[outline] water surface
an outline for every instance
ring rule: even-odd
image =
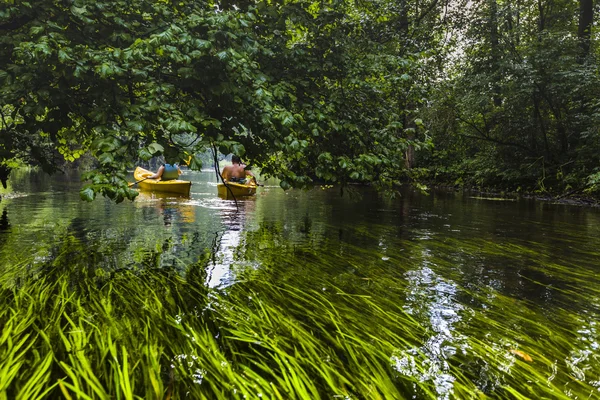
[[[16,171],[0,203],[0,262],[4,287],[13,287],[19,279],[43,277],[49,261],[62,260],[78,269],[93,267],[95,276],[127,270],[154,269],[178,274],[185,280],[191,265],[202,265],[199,275],[207,291],[231,299],[247,298],[252,307],[255,296],[290,320],[264,335],[294,341],[293,334],[280,327],[293,321],[323,343],[330,343],[332,335],[363,340],[374,346],[372,352],[382,352],[384,384],[372,378],[382,395],[395,391],[405,397],[462,398],[477,392],[494,398],[541,397],[589,398],[597,396],[600,385],[600,355],[597,323],[600,310],[599,270],[600,266],[600,212],[596,209],[523,200],[500,201],[442,192],[426,196],[409,191],[393,200],[363,188],[345,191],[343,197],[336,188],[285,192],[273,183],[259,189],[256,196],[237,202],[218,198],[214,172],[186,172],[181,178],[193,181],[190,197],[143,193],[133,202],[114,204],[102,198],[86,204],[78,198],[80,183],[76,174],[49,177],[39,172]],[[278,288],[294,287],[300,293],[317,293],[314,301],[269,295],[265,284]],[[340,395],[352,398],[370,398],[368,384],[356,384]],[[326,357],[338,358],[339,370],[352,370],[349,350],[337,350]],[[336,327],[319,319],[326,309],[345,325]],[[315,389],[323,397],[337,396],[323,386]],[[272,349],[262,343],[263,349],[251,349],[253,354],[269,354]],[[368,383],[368,373],[354,380]],[[208,378],[193,381],[205,386]],[[350,387],[340,379],[340,387]]]

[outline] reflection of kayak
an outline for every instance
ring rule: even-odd
[[[144,179],[155,174],[138,166],[134,173],[134,179],[141,182],[137,183],[141,189],[162,192],[176,193],[178,194],[189,195],[191,185],[191,181],[175,180],[163,181],[155,179]]]
[[[195,221],[195,208],[190,201],[190,196],[181,194],[153,191],[140,190],[138,195],[134,203],[136,207],[145,208],[155,208],[160,211],[166,221],[169,219],[173,220],[176,215],[175,219],[181,222],[191,223]]]
[[[254,180],[251,180],[249,183],[243,184],[232,182],[228,182],[229,189],[222,183],[217,184],[218,191],[218,195],[223,198],[229,198],[247,196],[251,196],[255,194],[257,186]]]

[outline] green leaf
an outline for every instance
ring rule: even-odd
[[[212,47],[212,43],[209,41],[200,39],[196,39],[195,43],[197,47],[197,48],[204,49],[209,49]]]
[[[110,77],[114,72],[113,68],[108,64],[107,63],[103,63],[96,71],[101,75],[99,76],[106,78],[106,77]]]
[[[44,31],[44,27],[42,26],[33,26],[30,30],[30,34],[31,36],[35,36],[43,32]]]
[[[95,198],[95,193],[93,189],[89,187],[86,187],[80,191],[80,197],[82,200],[90,202],[94,200]]]
[[[74,6],[74,4],[71,8],[71,12],[75,15],[77,16],[81,16],[85,14],[86,12],[86,6],[80,7]]]
[[[235,142],[230,147],[233,154],[240,156],[240,157],[244,155],[246,151],[244,146],[242,144]]]
[[[127,127],[132,130],[135,131],[139,132],[143,130],[143,124],[141,121],[137,120],[132,120],[134,121],[127,121],[126,124]]]
[[[217,128],[218,128],[221,126],[221,122],[220,121],[216,119],[208,118],[209,119],[205,119],[201,122],[204,127],[213,126]]]
[[[145,147],[138,150],[138,157],[143,160],[146,161],[150,160],[153,156],[153,154]]]
[[[282,125],[285,126],[291,126],[295,121],[293,115],[290,113],[285,113],[285,115],[283,119],[282,120]]]
[[[198,157],[195,155],[193,155],[188,159],[187,164],[190,169],[198,171],[202,169],[202,160]]]
[[[102,164],[104,165],[113,163],[114,162],[114,158],[112,154],[110,153],[103,153],[98,157],[98,161]]]
[[[87,68],[85,67],[80,66],[76,66],[74,71],[73,72],[73,76],[77,77],[78,78],[87,71]]]
[[[121,142],[117,138],[111,137],[106,138],[102,138],[98,139],[92,144],[92,148],[96,149],[102,152],[108,153],[113,151],[120,147],[121,147]]]
[[[71,57],[62,49],[61,48],[58,52],[58,57],[59,61],[63,63],[71,60]]]
[[[164,151],[164,147],[161,145],[155,142],[148,145],[148,151],[153,155],[157,154],[158,153],[163,153]]]

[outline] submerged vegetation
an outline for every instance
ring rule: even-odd
[[[68,230],[41,258],[3,265],[0,274],[0,360],[1,398],[166,398],[260,398],[303,399],[326,398],[370,399],[393,398],[588,398],[598,392],[597,332],[595,326],[600,308],[595,262],[600,255],[581,229],[558,223],[559,229],[538,224],[539,233],[519,238],[494,234],[505,230],[489,221],[476,237],[469,235],[487,214],[475,202],[508,208],[513,204],[473,199],[468,217],[453,213],[446,202],[437,216],[430,212],[392,213],[383,200],[369,199],[380,215],[371,216],[359,213],[364,202],[343,202],[336,194],[318,191],[279,202],[267,197],[258,202],[252,227],[244,230],[226,269],[236,278],[223,287],[210,288],[206,281],[221,248],[206,253],[191,240],[173,234],[128,258],[126,247],[121,258],[112,247],[121,245],[117,235],[90,245],[84,235]],[[556,250],[556,244],[573,244],[577,261]],[[465,232],[434,232],[448,224]],[[335,205],[334,213],[322,215],[324,207]],[[122,222],[127,226],[137,221],[129,217]],[[339,215],[354,215],[350,222]],[[171,224],[184,224],[175,217]],[[598,229],[591,221],[588,229]]]
[[[452,394],[464,399],[475,393],[492,394],[496,397],[561,397],[562,385],[569,384],[567,393],[587,396],[598,390],[584,382],[585,373],[570,382],[558,373],[556,361],[545,356],[551,350],[570,346],[567,332],[551,331],[542,323],[530,321],[527,307],[518,307],[522,315],[511,314],[510,323],[527,325],[527,335],[504,337],[501,332],[509,327],[503,307],[514,302],[510,298],[497,297],[493,309],[477,311],[475,330],[481,329],[483,336],[455,337],[456,344],[437,347],[423,346],[423,340],[432,333],[395,300],[373,295],[373,288],[349,293],[324,281],[327,290],[298,288],[296,284],[267,282],[241,283],[227,293],[207,292],[204,286],[202,265],[191,267],[185,278],[175,273],[153,269],[115,271],[107,274],[58,267],[58,259],[54,266],[43,266],[44,277],[28,276],[13,277],[2,289],[2,386],[0,390],[4,398],[31,398],[52,397],[105,399],[110,398],[288,398],[309,399],[337,396],[344,398],[404,398],[412,394],[422,398],[446,398]],[[393,280],[378,279],[377,286],[406,284]],[[446,339],[444,330],[438,330],[430,340]],[[521,385],[530,381],[528,390]]]

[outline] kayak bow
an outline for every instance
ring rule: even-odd
[[[175,180],[162,181],[158,179],[149,179],[148,177],[155,174],[138,166],[134,172],[134,178],[137,182],[138,186],[143,190],[173,193],[185,195],[189,195],[191,186],[191,182],[177,179]]]

